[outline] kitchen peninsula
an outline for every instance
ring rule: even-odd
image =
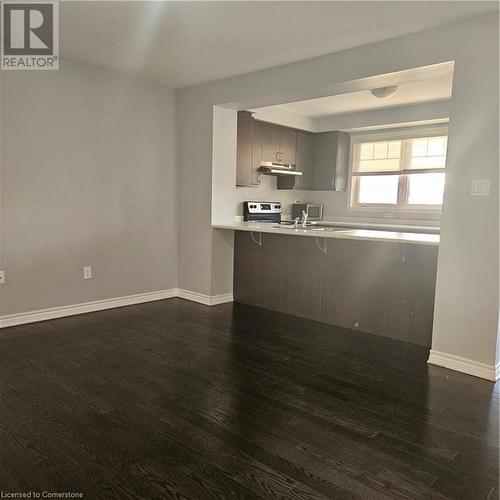
[[[215,225],[218,229],[234,230],[234,301],[261,307],[368,333],[385,336],[420,345],[430,346],[432,330],[439,235],[403,232],[337,228],[322,230],[287,227],[272,223],[236,222],[231,224]]]

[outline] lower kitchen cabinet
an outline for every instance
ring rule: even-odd
[[[260,234],[261,247],[252,240],[251,233],[236,231],[235,238],[234,296],[235,301],[362,331],[430,347],[431,342],[438,247],[433,246],[369,241],[318,238],[321,247],[326,244],[326,254],[318,247],[316,238],[285,235]],[[259,234],[254,233],[255,240],[259,238]]]

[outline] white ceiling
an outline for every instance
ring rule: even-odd
[[[119,1],[61,1],[60,6],[60,49],[62,57],[84,63],[126,71],[147,79],[178,88],[271,67],[386,39],[498,10],[498,2],[468,1],[389,1],[259,2],[189,2],[167,1],[151,2]]]
[[[378,109],[447,99],[451,98],[452,84],[452,72],[449,75],[404,83],[399,85],[395,94],[386,98],[376,98],[367,90],[308,100],[276,106],[274,108],[281,109],[311,118],[317,118],[326,116]]]

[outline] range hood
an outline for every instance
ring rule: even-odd
[[[281,176],[301,176],[302,172],[295,170],[295,164],[286,164],[274,162],[262,162],[261,166],[259,170],[264,174],[268,175]]]

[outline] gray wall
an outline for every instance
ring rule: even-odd
[[[177,96],[179,147],[179,209],[183,223],[179,233],[179,287],[212,295],[231,291],[232,285],[227,268],[232,262],[232,247],[230,239],[221,237],[210,225],[211,198],[212,120],[213,105],[227,103],[235,108],[244,109],[327,95],[329,86],[374,75],[455,60],[454,88],[450,111],[450,128],[447,182],[441,228],[442,242],[439,256],[433,349],[491,365],[495,364],[498,321],[499,285],[498,123],[498,15],[491,15],[462,23],[434,29],[321,57],[178,91]],[[492,192],[490,197],[469,197],[472,178],[491,178]]]
[[[175,94],[161,86],[141,82],[119,73],[61,61],[60,71],[3,71],[1,94],[2,111],[1,230],[1,269],[7,269],[7,284],[1,287],[0,311],[2,315],[177,287],[177,275],[175,141]],[[83,265],[92,265],[93,279],[82,280]]]

